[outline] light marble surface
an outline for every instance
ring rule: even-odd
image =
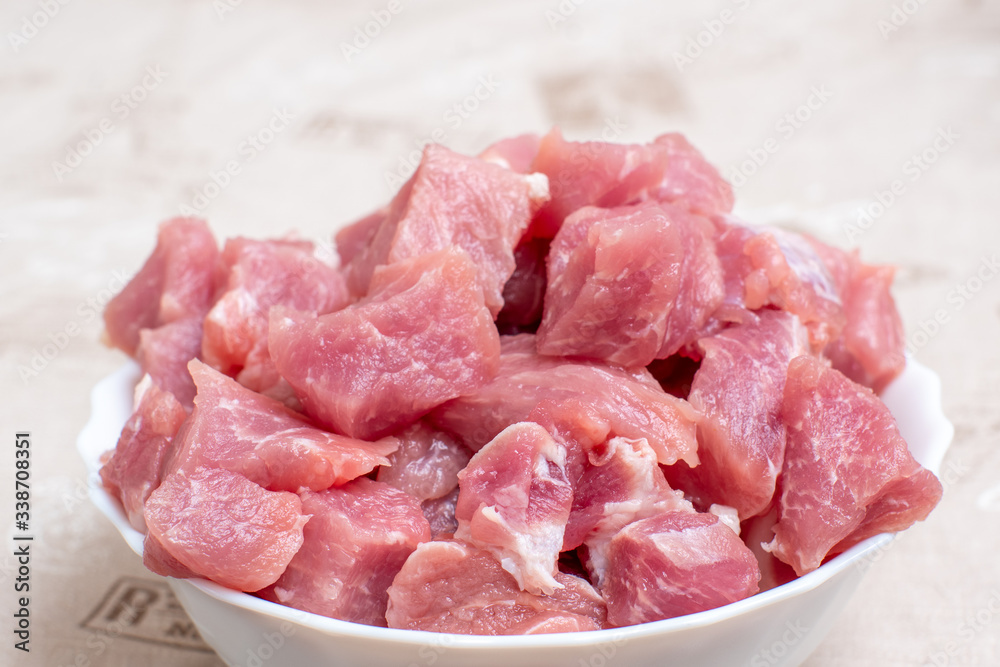
[[[790,225],[840,245],[858,245],[865,260],[898,265],[896,296],[918,358],[941,373],[946,411],[958,430],[945,466],[946,497],[928,521],[913,528],[877,563],[831,635],[806,665],[1000,665],[1000,281],[991,267],[1000,253],[1000,5],[988,1],[795,3],[790,0],[742,0],[710,3],[585,1],[511,2],[406,1],[371,41],[348,59],[343,48],[388,2],[271,1],[6,0],[0,8],[0,267],[1,422],[9,443],[16,430],[31,430],[33,442],[32,652],[26,657],[10,647],[14,560],[0,556],[0,665],[220,665],[212,654],[157,645],[83,627],[113,582],[124,576],[150,578],[107,523],[81,496],[83,471],[72,442],[87,418],[89,387],[122,363],[122,356],[101,346],[95,310],[151,250],[157,223],[187,206],[201,208],[219,237],[277,235],[291,229],[324,243],[338,226],[386,201],[401,161],[429,136],[462,151],[476,151],[497,137],[559,124],[569,137],[645,141],[664,131],[681,130],[737,183],[738,211],[750,221]],[[12,519],[12,446],[0,450],[0,522],[6,535]],[[216,192],[210,180],[233,160],[239,172]],[[898,179],[894,200],[881,211],[876,204]],[[857,218],[863,207],[877,214],[862,229]],[[740,170],[752,154],[762,165]]]

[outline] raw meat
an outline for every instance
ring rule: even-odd
[[[123,289],[107,305],[104,312],[107,341],[134,357],[139,343],[141,329],[154,329],[164,324],[190,318],[202,318],[210,307],[215,293],[214,271],[219,249],[204,220],[189,218],[175,218],[160,225],[156,247],[141,269]]]
[[[436,430],[425,422],[421,421],[395,435],[400,447],[388,457],[388,465],[379,468],[377,479],[407,493],[421,502],[446,496],[458,487],[458,473],[468,465],[471,453],[448,434]]]
[[[303,487],[317,491],[349,481],[387,463],[387,456],[398,448],[398,440],[391,438],[368,442],[320,430],[302,416],[274,400],[251,391],[199,361],[192,361],[189,367],[198,387],[194,410],[183,438],[178,438],[167,472],[182,470],[190,473],[202,467],[223,468],[241,474],[269,490],[296,491]]]
[[[936,477],[913,460],[889,410],[871,390],[856,384],[818,358],[803,355],[791,361],[784,393],[783,414],[788,430],[778,522],[774,529],[775,537],[768,550],[793,568],[799,576],[817,568],[828,555],[833,555],[876,533],[900,531],[925,518],[939,500],[943,489]]]
[[[493,554],[505,569],[514,576],[520,588],[534,594],[551,595],[560,585],[554,578],[573,499],[573,491],[566,474],[567,449],[560,445],[539,424],[524,422],[509,426],[475,454],[466,468],[459,473],[459,494],[456,509],[458,526],[455,537]]]
[[[485,302],[494,318],[503,306],[502,288],[515,269],[513,251],[536,209],[548,199],[547,179],[541,174],[522,175],[478,158],[459,155],[439,145],[429,144],[414,175],[397,195],[368,245],[357,253],[346,267],[349,287],[357,295],[368,294],[374,267],[417,257],[440,250],[454,244],[464,249],[474,262],[477,280],[485,295]]]
[[[457,541],[424,542],[410,555],[389,589],[389,603],[386,617],[389,627],[450,633],[489,635],[521,634],[531,629],[536,632],[549,631],[591,630],[605,627],[606,619],[605,605],[599,594],[584,579],[559,572],[554,575],[560,586],[551,596],[539,596],[520,590],[514,577],[502,568],[491,554]]]
[[[678,135],[664,135],[651,144],[645,145],[592,142],[567,142],[557,128],[543,138],[531,169],[548,175],[551,199],[538,213],[528,234],[548,238],[554,237],[564,219],[573,212],[585,206],[615,207],[652,199],[680,205],[702,215],[729,212],[734,204],[731,188],[691,145]]]
[[[144,329],[140,331],[139,343],[136,353],[136,358],[145,373],[149,374],[158,385],[175,396],[185,408],[191,409],[196,391],[196,387],[187,367],[188,362],[200,356],[202,336],[202,324],[200,318],[188,318],[164,324],[154,329]]]
[[[481,159],[498,164],[515,172],[525,174],[530,173],[532,164],[540,146],[541,138],[536,134],[524,134],[513,137],[502,139],[490,145],[479,155]]]
[[[714,250],[711,223],[673,205],[650,203],[613,209],[583,208],[567,217],[553,241],[549,255],[544,317],[538,331],[538,349],[542,354],[596,358],[624,366],[645,366],[658,357],[668,357],[693,339],[723,298],[723,274]]]
[[[482,292],[476,286],[475,270],[467,254],[453,245],[445,249],[376,269],[371,283],[372,292],[366,299],[342,310],[316,318],[277,307],[272,310],[269,347],[279,373],[290,383],[309,414],[323,425],[351,436],[371,440],[409,425],[440,403],[478,389],[496,374],[499,361],[499,338],[489,311],[484,306]]]
[[[131,525],[140,532],[146,531],[143,515],[143,505],[149,496],[159,485],[162,478],[165,461],[170,452],[172,441],[187,416],[187,412],[172,394],[159,388],[147,374],[136,387],[133,414],[125,424],[116,447],[108,461],[101,467],[100,474],[103,484],[122,504]]]
[[[715,608],[750,596],[758,592],[759,570],[755,557],[733,531],[712,514],[679,510],[670,511],[630,524],[611,540],[608,550],[608,568],[601,592],[608,606],[608,624],[618,627],[670,618]]]
[[[432,539],[443,539],[453,536],[458,527],[458,522],[455,516],[457,502],[459,494],[459,490],[457,486],[451,492],[446,495],[436,499],[426,500],[421,504],[421,508],[430,525]]]
[[[431,419],[438,427],[455,434],[470,448],[478,450],[509,425],[524,420],[543,402],[553,405],[572,399],[579,406],[588,406],[588,412],[604,421],[605,429],[601,441],[609,437],[646,438],[661,463],[670,464],[682,459],[695,466],[698,460],[695,426],[699,414],[685,401],[666,394],[645,369],[622,369],[604,364],[540,356],[535,351],[535,337],[528,334],[503,337],[499,372],[495,378],[476,391],[445,404],[432,413]]]
[[[145,517],[150,536],[159,542],[165,551],[183,566],[200,575],[236,590],[252,592],[274,583],[303,543],[302,530],[308,519],[303,513],[301,500],[293,493],[267,491],[243,476],[226,470],[201,468],[192,472],[178,471],[167,476],[145,503]]]
[[[340,272],[318,260],[312,242],[279,240],[273,241],[256,241],[240,237],[226,241],[221,257],[224,291],[205,317],[202,357],[205,362],[224,373],[234,376],[246,365],[248,355],[261,341],[266,345],[269,311],[272,306],[281,305],[300,311],[323,314],[342,308],[349,302],[349,295]]]
[[[341,264],[345,266],[350,263],[368,247],[382,223],[389,213],[389,207],[382,207],[376,211],[346,226],[337,233],[334,238]]]
[[[361,478],[344,486],[317,493],[301,492],[303,512],[312,516],[304,528],[302,545],[278,581],[261,596],[295,608],[348,621],[386,627],[385,613],[388,597],[386,591],[406,559],[419,543],[430,540],[430,529],[416,501],[407,494],[388,485],[365,478]]]
[[[735,508],[742,520],[758,514],[770,504],[784,457],[786,430],[781,414],[785,380],[790,360],[808,351],[808,338],[804,328],[794,316],[782,311],[760,310],[755,322],[730,327],[714,336],[698,341],[704,357],[694,378],[688,400],[703,416],[698,426],[699,453],[700,465],[689,471],[691,481],[698,491],[690,490],[714,503],[721,503]],[[690,484],[677,484],[688,491]]]
[[[501,334],[535,333],[542,317],[546,287],[546,258],[549,252],[549,240],[536,238],[527,240],[518,245],[514,252],[516,267],[503,289],[504,307],[497,316],[496,323]]]

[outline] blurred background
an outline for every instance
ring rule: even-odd
[[[206,216],[217,236],[275,237],[291,230],[327,245],[334,230],[386,202],[415,166],[421,146],[432,139],[461,152],[477,152],[499,137],[559,126],[568,138],[644,142],[666,131],[682,131],[735,184],[738,214],[751,222],[786,225],[840,246],[858,246],[865,261],[899,266],[895,292],[913,355],[939,373],[956,437],[944,467],[945,500],[929,519],[905,534],[872,565],[864,585],[808,665],[1000,665],[1000,263],[1000,4],[981,0],[891,0],[799,3],[788,0],[725,0],[699,3],[592,0],[285,2],[258,0],[5,0],[0,7],[0,393],[0,418],[7,441],[20,429],[32,432],[33,529],[31,654],[14,651],[4,623],[0,665],[220,665],[165,590],[89,503],[73,441],[88,417],[92,384],[124,363],[123,356],[100,345],[99,310],[152,250],[158,222],[183,212]],[[0,555],[0,617],[10,619],[16,563]],[[13,448],[0,450],[0,498],[13,498]],[[118,623],[122,608],[140,603],[149,612],[142,623]],[[14,510],[0,504],[5,546]]]

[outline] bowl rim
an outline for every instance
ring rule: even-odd
[[[486,636],[388,628],[359,624],[300,610],[227,588],[206,579],[168,579],[172,585],[188,585],[217,600],[251,612],[307,627],[332,636],[373,639],[392,644],[441,645],[450,648],[508,649],[595,646],[655,635],[661,637],[712,625],[789,600],[821,586],[852,566],[862,567],[891,545],[895,537],[894,533],[883,533],[867,539],[825,562],[817,569],[782,585],[721,607],[678,617],[619,628],[553,634]],[[118,433],[132,408],[109,400],[131,391],[141,374],[138,364],[131,360],[96,384],[91,393],[92,414],[77,439],[77,449],[87,468],[89,497],[111,522],[136,554],[142,556],[144,535],[131,526],[120,503],[104,489],[98,473],[103,452],[113,449],[117,434],[108,446],[107,434],[116,423]],[[883,391],[882,397],[896,393],[906,394],[918,389],[912,412],[924,423],[913,427],[925,433],[926,448],[913,454],[920,463],[937,475],[954,433],[954,427],[944,414],[941,403],[941,383],[937,374],[908,356],[904,372]]]

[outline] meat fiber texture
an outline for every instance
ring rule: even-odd
[[[782,584],[875,533],[901,530],[926,516],[941,496],[940,482],[914,461],[878,394],[904,367],[902,324],[891,295],[893,268],[865,265],[857,255],[783,229],[750,226],[732,216],[733,190],[681,134],[665,134],[644,145],[568,141],[556,130],[499,140],[474,158],[429,144],[416,171],[389,203],[335,234],[340,266],[306,240],[232,238],[219,247],[204,221],[179,217],[162,225],[151,257],[105,311],[106,339],[138,360],[146,375],[137,388],[133,413],[100,475],[145,538],[144,561],[152,571],[174,577],[204,577],[280,604],[348,621],[388,627],[476,634],[527,634],[589,630],[647,622],[715,608]]]

